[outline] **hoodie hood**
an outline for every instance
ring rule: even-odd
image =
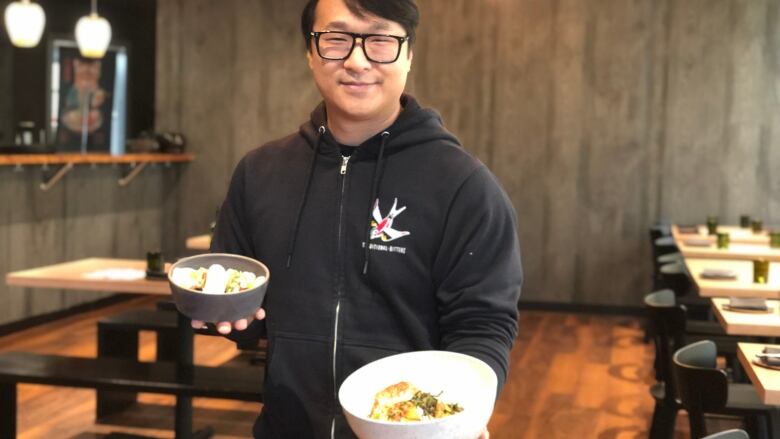
[[[397,119],[389,126],[361,144],[356,152],[362,156],[374,157],[378,156],[383,132],[389,133],[384,150],[384,156],[389,156],[405,148],[434,141],[449,141],[454,146],[461,147],[456,137],[444,128],[439,114],[434,110],[421,107],[413,96],[405,94],[401,96],[402,111]],[[310,120],[302,125],[299,130],[301,135],[312,148],[316,148],[318,141],[322,141],[318,151],[325,154],[332,154],[339,151],[339,146],[327,128],[327,118],[325,105],[322,101],[311,113]],[[326,127],[320,139],[321,127]]]

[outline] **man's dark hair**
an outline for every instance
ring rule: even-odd
[[[404,29],[409,39],[410,47],[415,40],[417,26],[419,22],[419,11],[414,0],[343,0],[349,11],[358,17],[362,18],[368,14],[374,15],[385,19],[399,23]],[[318,0],[309,0],[303,11],[301,19],[301,29],[306,45],[308,51],[311,47],[311,34],[315,17],[315,13]]]

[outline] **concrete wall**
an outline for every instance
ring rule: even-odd
[[[659,218],[692,223],[714,213],[733,223],[742,212],[761,216],[767,224],[780,224],[780,147],[780,0],[418,0],[423,15],[409,88],[424,104],[440,109],[449,128],[498,176],[517,209],[527,278],[523,300],[635,306],[649,287],[648,225]],[[117,188],[118,168],[77,168],[49,194],[36,190],[42,170],[0,168],[0,272],[92,255],[139,257],[149,248],[161,245],[169,255],[183,254],[185,237],[205,232],[224,195],[233,166],[251,148],[296,129],[319,99],[306,65],[297,23],[304,1],[160,0],[157,8],[156,129],[183,131],[198,160],[177,170],[147,169],[128,189]],[[4,288],[0,287],[0,323],[96,298],[92,293],[77,294]]]

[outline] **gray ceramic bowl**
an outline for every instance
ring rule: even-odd
[[[206,322],[212,322],[233,321],[252,316],[262,304],[270,277],[270,273],[267,267],[257,260],[244,256],[222,253],[214,253],[197,255],[181,259],[172,265],[167,273],[174,301],[178,310],[189,318]],[[173,271],[177,268],[190,268],[197,269],[201,267],[208,268],[213,264],[219,264],[228,269],[253,272],[256,276],[265,276],[266,281],[252,289],[237,293],[223,294],[208,294],[184,288],[174,283],[171,278]]]

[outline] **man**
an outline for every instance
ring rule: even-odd
[[[413,0],[310,0],[303,13],[302,28],[307,45],[308,63],[324,101],[296,133],[253,150],[238,164],[218,219],[211,250],[247,255],[263,261],[272,272],[265,303],[253,319],[218,324],[218,331],[239,342],[268,336],[269,352],[263,410],[253,430],[257,438],[300,438],[353,437],[338,405],[338,387],[350,373],[371,361],[400,352],[434,349],[455,351],[478,357],[495,369],[501,387],[506,378],[509,352],[515,337],[521,270],[513,209],[504,192],[484,165],[464,151],[457,139],[443,128],[437,113],[421,108],[412,97],[402,94],[413,59],[412,47],[419,13]]]
[[[73,58],[66,58],[65,67],[71,73],[73,80],[66,89],[58,130],[58,142],[70,148],[75,149],[80,147],[82,142],[87,139],[90,145],[106,144],[106,129],[104,129],[104,117],[110,104],[105,106],[107,98],[106,90],[101,87],[100,81],[102,64],[100,60],[88,60],[75,57]],[[85,128],[89,135],[88,139],[82,135]],[[87,111],[87,122],[83,121],[85,111]]]

